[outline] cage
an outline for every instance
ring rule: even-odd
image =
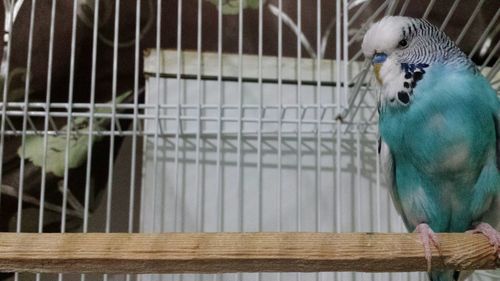
[[[339,0],[335,1],[269,0],[123,0],[107,1],[91,0],[43,1],[3,0],[4,34],[1,70],[3,95],[0,128],[0,232],[128,232],[132,233],[185,232],[405,232],[386,191],[377,152],[377,90],[371,72],[360,51],[360,43],[368,25],[386,15],[402,15],[426,18],[448,34],[474,61],[499,92],[499,1],[415,1]],[[323,272],[319,273],[269,273],[102,275],[5,273],[1,278],[15,280],[100,280],[427,280],[424,273],[374,273]],[[499,272],[478,271],[467,280],[499,280]]]

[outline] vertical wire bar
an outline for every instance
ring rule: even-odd
[[[388,230],[389,232],[393,232],[393,231],[397,232],[397,230],[394,224],[392,215],[394,207],[391,203],[388,207],[387,220]],[[385,195],[387,202],[391,202],[392,204],[392,199],[390,196],[389,192],[385,192]],[[395,280],[397,274],[391,273],[389,275],[389,281]],[[403,275],[399,274],[399,279],[402,280],[402,276]]]
[[[202,4],[202,0],[198,0],[197,28],[197,91],[198,95],[197,116],[196,148],[195,164],[196,170],[196,174],[195,172],[198,201],[196,205],[197,211],[197,231],[203,231],[203,225],[204,195],[204,191],[201,185],[200,172],[200,153],[201,139],[202,123],[201,118],[202,114],[201,110],[201,105],[203,101],[202,84],[201,76],[202,68]]]
[[[61,225],[61,233],[65,233],[66,229],[67,198],[68,192],[69,168],[69,156],[72,120],[71,120],[73,112],[73,107],[74,79],[75,60],[76,52],[76,38],[77,14],[78,0],[73,0],[73,8],[72,27],[71,44],[70,67],[69,81],[68,96],[67,109],[66,132],[65,146],[64,163],[64,174],[62,196],[63,194],[62,202]],[[59,281],[62,281],[62,274],[59,274],[58,277]]]
[[[335,204],[336,202],[335,209],[335,230],[338,234],[342,231],[341,226],[342,223],[341,218],[341,203],[340,205],[341,199],[341,192],[340,188],[341,184],[341,127],[342,124],[340,119],[336,119],[336,141],[335,146],[336,154],[336,177],[335,181],[336,185],[335,192]],[[335,272],[335,280],[342,280],[342,272]]]
[[[316,59],[316,85],[317,107],[316,116],[317,120],[317,131],[316,140],[317,144],[316,163],[316,175],[317,179],[315,192],[316,194],[316,201],[315,230],[316,232],[321,231],[320,223],[321,219],[320,207],[321,175],[321,132],[322,121],[321,118],[322,105],[321,88],[321,61],[322,57],[320,47],[321,49],[321,0],[317,0],[317,5],[316,9],[317,17],[316,26],[317,24],[316,33],[317,56]],[[317,273],[315,277],[318,277]]]
[[[238,30],[238,96],[238,124],[237,147],[237,180],[239,213],[238,227],[238,231],[243,232],[244,218],[243,212],[244,208],[243,204],[244,204],[241,176],[241,162],[242,154],[241,150],[242,142],[242,132],[243,128],[242,123],[242,114],[243,92],[242,75],[243,77],[243,0],[239,0]],[[238,273],[236,277],[237,279],[241,279],[241,274]]]
[[[111,219],[113,184],[113,178],[114,174],[113,170],[114,162],[115,132],[116,114],[116,109],[117,105],[116,101],[117,93],[117,83],[118,61],[119,28],[120,6],[120,0],[115,0],[115,12],[114,31],[113,54],[113,63],[112,92],[112,107],[110,129],[110,137],[109,160],[108,165],[107,194],[106,207],[105,230],[106,233],[109,233],[111,229]],[[106,273],[103,277],[104,281],[108,280],[108,276]]]
[[[340,0],[336,0],[336,50],[335,77],[336,82],[335,88],[336,102],[337,114],[340,114],[341,110],[340,105],[340,69],[341,47],[341,41],[340,34],[341,36],[340,23],[341,13]],[[341,162],[340,155],[340,118],[337,118],[337,126],[336,135],[337,139],[336,144],[336,170],[337,174],[335,191],[336,191],[335,201],[336,203],[336,231],[340,233],[340,218],[341,220],[340,211],[340,160]]]
[[[262,174],[262,120],[264,111],[263,110],[263,78],[262,80],[263,62],[263,4],[265,0],[259,0],[258,17],[258,78],[259,96],[258,100],[259,104],[258,111],[258,121],[257,144],[257,169],[258,177],[257,186],[259,194],[258,201],[258,227],[257,231],[262,231],[263,227],[263,197]],[[261,281],[262,277],[262,273],[258,272],[257,275],[257,280]]]
[[[380,172],[381,174],[380,167],[380,154],[376,148],[376,191],[375,189],[376,195],[376,203],[375,201],[376,209],[376,230],[374,231],[381,232],[382,232],[381,225],[381,215],[382,217],[381,210],[381,189]],[[381,278],[380,274],[376,274],[376,280],[381,280]]]
[[[434,5],[436,0],[431,0],[427,6],[427,7],[422,18],[425,19],[427,18]]]
[[[461,41],[469,29],[472,23],[481,9],[482,5],[484,4],[485,0],[480,0],[476,6],[474,10],[468,20],[465,26],[463,27],[461,32],[455,42],[456,45],[460,44]]]
[[[156,46],[155,46],[157,57],[156,71],[155,75],[156,93],[155,113],[154,125],[153,156],[154,175],[153,178],[153,212],[152,216],[153,226],[153,232],[162,231],[164,227],[161,221],[157,222],[157,206],[156,201],[158,197],[157,192],[158,194],[158,142],[160,127],[161,127],[160,120],[160,100],[161,96],[160,87],[160,71],[161,63],[162,59],[160,59],[162,55],[160,50],[161,38],[161,14],[162,2],[161,0],[157,0],[157,4],[156,23],[157,26],[156,31]],[[158,280],[162,280],[161,276],[156,275]],[[160,226],[159,230],[156,229],[156,225]],[[160,206],[160,208],[164,209],[164,206]]]
[[[2,117],[0,121],[0,208],[1,206],[2,183],[3,167],[3,157],[5,137],[6,109],[7,111],[7,98],[9,86],[10,63],[11,49],[11,45],[13,20],[14,10],[11,3],[9,6],[10,10],[8,12],[6,5],[4,5],[5,13],[6,18],[9,12],[10,16],[5,22],[8,26],[5,26],[3,35],[4,45],[4,58],[2,58],[1,64],[0,75],[4,75],[3,95],[2,102]]]
[[[223,192],[221,174],[221,161],[222,131],[222,109],[223,97],[222,74],[222,21],[222,11],[223,7],[222,4],[222,0],[218,0],[218,41],[217,45],[218,61],[218,72],[217,76],[218,88],[218,116],[217,145],[216,152],[217,156],[216,163],[216,176],[217,198],[218,202],[217,207],[217,230],[222,232],[224,228],[223,223],[223,200],[224,196]]]
[[[141,8],[141,0],[136,0],[136,11],[135,34],[134,69],[134,88],[133,111],[132,132],[131,157],[129,201],[128,228],[128,233],[132,233],[134,229],[134,220],[135,198],[136,163],[137,140],[138,128],[138,109],[139,89],[139,85],[140,47],[140,34],[141,30],[140,26]],[[126,281],[130,281],[132,277],[131,274],[126,274]]]
[[[297,190],[297,209],[296,213],[297,225],[297,230],[298,232],[302,231],[301,215],[302,213],[302,47],[300,38],[300,34],[302,34],[302,10],[301,12],[302,6],[301,0],[297,0],[297,24],[298,28],[297,41],[297,95],[297,116],[298,120],[297,135]]]
[[[87,151],[86,178],[85,182],[84,205],[83,233],[87,233],[88,229],[90,195],[91,175],[92,150],[94,137],[93,135],[95,103],[96,72],[97,56],[98,28],[98,24],[100,0],[96,0],[94,11],[93,33],[92,54],[91,87],[90,108],[88,136]],[[81,274],[81,281],[85,281],[86,278],[86,274]]]
[[[356,199],[355,208],[356,206],[355,213],[356,213],[355,220],[355,227],[353,231],[360,232],[362,228],[361,215],[361,173],[361,130],[359,123],[356,127],[356,181],[355,185],[354,192]]]
[[[16,228],[17,233],[21,232],[22,220],[22,207],[24,188],[25,166],[25,150],[27,129],[28,109],[29,98],[30,84],[31,70],[32,50],[32,43],[34,20],[34,14],[35,4],[36,3],[32,2],[32,8],[30,22],[29,40],[26,76],[26,82],[25,86],[22,128],[21,152],[20,159],[19,186],[18,193],[17,215]],[[19,280],[19,274],[17,271],[14,276],[14,280],[17,281]],[[7,84],[6,80],[9,80],[8,70],[4,82],[6,84]],[[10,30],[12,33],[12,19],[13,17],[11,13],[11,21]],[[9,39],[9,45],[12,43]],[[3,135],[3,129],[0,133]],[[4,160],[0,158],[0,162]],[[37,276],[39,280],[39,273]]]
[[[224,217],[223,213],[224,191],[222,184],[221,173],[221,157],[222,135],[222,119],[223,115],[222,110],[223,96],[222,73],[222,66],[223,68],[222,59],[222,25],[223,21],[222,16],[223,16],[222,11],[223,7],[222,4],[222,0],[218,0],[218,13],[217,26],[218,32],[217,45],[218,67],[217,79],[218,87],[218,116],[217,123],[218,121],[217,136],[217,145],[216,152],[217,156],[216,163],[216,185],[217,191],[216,191],[218,203],[217,201],[217,231],[224,231]],[[213,276],[214,280],[218,280],[222,279],[222,274],[217,274]]]
[[[21,232],[22,222],[22,206],[24,189],[25,171],[25,151],[27,131],[28,111],[29,106],[30,82],[31,73],[32,57],[32,49],[33,33],[34,23],[35,7],[36,1],[32,1],[32,8],[30,18],[29,36],[28,43],[28,53],[27,57],[26,78],[23,106],[22,134],[21,144],[20,163],[19,181],[18,198],[17,211],[16,232]],[[18,275],[16,272],[15,279],[18,279]]]
[[[141,0],[136,0],[136,11],[135,34],[135,42],[134,65],[134,100],[133,113],[132,136],[131,158],[130,181],[129,207],[128,228],[128,232],[133,233],[134,220],[135,194],[136,159],[137,142],[138,110],[139,87],[140,45],[140,34]],[[130,274],[127,274],[126,281],[130,281]]]
[[[99,0],[96,0],[94,14],[94,23],[93,27],[94,29],[92,37],[92,76],[90,84],[90,104],[89,127],[88,133],[87,154],[87,161],[85,181],[85,199],[83,215],[83,227],[82,232],[86,233],[88,229],[89,217],[90,191],[90,186],[91,182],[90,178],[92,165],[92,148],[94,136],[93,137],[94,123],[95,97],[96,71],[97,59],[97,42],[98,38],[99,22]],[[82,274],[80,278],[81,281],[85,281],[85,274]]]
[[[336,121],[336,176],[335,183],[336,181],[335,194],[335,220],[336,232],[341,232],[341,208],[340,204],[341,200],[341,189],[340,191],[341,183],[341,124],[341,119],[337,117]],[[336,82],[335,92],[336,94],[336,102],[337,116],[341,114],[340,80],[340,70],[341,48],[341,0],[337,0],[336,5],[336,56],[335,54],[336,60],[335,68],[336,76],[335,78]],[[335,272],[335,280],[341,280],[343,274],[339,272]]]
[[[176,45],[177,53],[176,51],[177,59],[177,71],[176,75],[177,89],[176,121],[175,145],[174,160],[174,207],[173,220],[174,224],[173,226],[174,232],[178,231],[178,217],[181,216],[181,224],[182,224],[183,218],[182,210],[183,208],[183,203],[177,201],[183,200],[183,196],[179,196],[179,156],[180,136],[182,123],[181,122],[181,112],[182,86],[181,77],[182,49],[182,5],[183,1],[179,0],[177,3],[177,47]],[[180,205],[181,211],[179,215],[178,209]],[[165,197],[169,194],[165,193]],[[182,225],[180,230],[182,231]]]
[[[264,112],[263,109],[263,81],[262,77],[263,65],[262,60],[263,62],[263,2],[266,0],[259,0],[258,23],[258,75],[259,97],[258,123],[257,142],[257,159],[258,182],[259,198],[259,206],[258,231],[262,231],[263,227],[263,188],[261,183],[262,181],[262,116]],[[261,273],[258,273],[259,279],[260,280]]]
[[[153,153],[153,164],[154,168],[153,185],[153,212],[152,216],[153,226],[153,232],[157,231],[156,227],[157,223],[157,207],[156,200],[158,196],[158,143],[160,123],[159,117],[160,113],[160,71],[161,61],[160,57],[162,56],[160,48],[161,32],[161,0],[157,0],[156,26],[156,46],[155,46],[157,57],[156,71],[155,76],[156,87],[157,97],[156,95],[157,100],[154,106],[155,110],[154,128]]]
[[[238,23],[238,123],[237,146],[237,161],[236,166],[237,170],[236,177],[237,181],[238,203],[238,226],[237,228],[239,232],[243,232],[244,218],[244,202],[242,182],[241,176],[242,176],[241,170],[242,152],[242,132],[243,128],[242,123],[242,114],[243,92],[242,75],[243,77],[243,0],[239,0]],[[234,275],[236,281],[241,280],[243,275],[239,272]]]
[[[382,232],[381,225],[381,215],[382,217],[381,210],[381,180],[380,176],[381,172],[380,161],[380,151],[379,153],[377,148],[376,153],[376,204],[376,218],[377,216],[376,223],[376,231],[378,232]],[[381,138],[379,141],[382,142]]]
[[[457,7],[460,1],[461,0],[455,0],[448,13],[444,20],[439,29],[441,31],[445,29],[448,23]]]
[[[85,186],[84,213],[83,228],[83,232],[86,233],[88,229],[89,209],[90,190],[91,180],[91,171],[92,149],[94,136],[93,135],[95,103],[96,72],[97,56],[98,27],[99,9],[99,0],[96,0],[96,4],[94,8],[93,36],[92,57],[91,98],[90,96],[90,110],[88,135],[87,152],[86,177]],[[86,275],[82,274],[82,281],[85,280],[85,276]]]
[[[342,45],[343,49],[342,51],[343,57],[342,64],[343,76],[342,80],[343,92],[343,102],[342,106],[348,111],[348,89],[349,81],[348,74],[349,56],[348,52],[349,48],[348,27],[349,18],[348,9],[349,4],[347,0],[343,0],[342,3],[343,10],[342,13],[342,25],[343,29],[342,36]],[[358,168],[359,170],[361,166],[359,162]],[[356,276],[353,274],[354,278]],[[358,132],[359,134],[359,129]]]
[[[317,178],[315,190],[316,195],[315,222],[315,232],[321,231],[321,225],[320,227],[321,217],[321,188],[322,184],[321,177],[321,162],[322,156],[321,149],[322,135],[321,137],[322,117],[322,107],[321,78],[321,61],[323,57],[321,50],[321,34],[322,30],[321,25],[321,0],[317,0],[316,11],[317,14],[316,23],[316,88],[317,108],[316,113],[317,123],[316,140],[317,144],[316,159],[316,176]],[[314,275],[316,280],[322,279],[322,274],[315,271]]]
[[[349,28],[348,21],[349,21],[348,6],[349,4],[347,0],[343,0],[342,24],[343,30],[342,36],[343,48],[342,55],[343,53],[343,59],[342,63],[343,71],[343,104],[344,108],[348,108],[348,90],[349,80],[348,75],[349,55],[348,51],[349,49],[348,26]]]
[[[279,105],[278,124],[278,160],[278,182],[276,191],[277,193],[277,205],[276,209],[277,213],[277,230],[279,233],[282,229],[282,220],[281,216],[282,210],[282,127],[283,101],[283,95],[282,74],[283,68],[282,70],[283,42],[283,38],[282,19],[283,9],[282,0],[278,0],[279,11],[278,18],[278,101]],[[281,280],[281,273],[277,273],[277,280]]]
[[[355,201],[352,212],[353,216],[353,222],[351,225],[351,231],[357,232],[361,231],[362,224],[361,215],[361,193],[360,189],[361,181],[361,144],[360,140],[361,136],[361,127],[358,122],[355,127],[356,141],[356,158],[355,162],[356,170],[356,174],[354,178],[354,183],[355,183],[353,196]],[[344,77],[344,88],[346,87],[347,81],[346,77]],[[356,273],[353,273],[351,278],[356,279]]]
[[[181,114],[182,92],[181,70],[182,58],[182,12],[183,0],[179,0],[177,3],[177,69],[176,81],[178,86],[177,89],[176,131],[175,135],[174,170],[174,218],[173,220],[174,224],[173,228],[175,232],[179,231],[178,222],[180,216],[180,231],[184,231],[184,200],[185,188],[179,189],[179,158],[180,136],[182,128]],[[178,276],[181,281],[183,280],[184,275],[181,274],[172,276],[174,280]],[[178,210],[180,207],[180,213]]]
[[[282,72],[282,56],[283,40],[282,17],[283,11],[282,0],[279,0],[278,3],[279,8],[278,23],[278,93],[279,97],[278,103],[279,103],[278,126],[278,173],[277,196],[277,232],[281,231],[282,225],[281,219],[282,197],[282,156],[282,129],[283,97]],[[279,279],[280,277],[278,273]]]
[[[64,174],[62,195],[63,195],[62,201],[61,226],[61,233],[65,233],[66,229],[67,199],[68,191],[69,169],[69,157],[70,143],[72,124],[73,103],[75,67],[76,45],[76,38],[77,16],[78,0],[73,0],[73,8],[72,27],[71,44],[70,67],[69,79],[68,96],[67,109],[66,132],[65,146],[64,163]],[[58,274],[59,281],[62,281],[62,274]]]
[[[45,205],[46,177],[47,153],[48,146],[49,116],[51,95],[52,75],[53,56],[54,36],[56,9],[56,0],[52,0],[50,32],[48,62],[47,77],[45,110],[44,123],[43,156],[42,154],[43,163],[41,173],[40,202],[39,211],[38,232],[42,234],[43,230],[44,213]],[[34,13],[35,5],[36,0],[33,0],[32,5],[32,17],[34,17]],[[40,274],[36,274],[36,280],[40,280]],[[28,48],[30,54],[32,47],[30,43]],[[30,28],[33,23],[34,22],[30,23]],[[30,35],[32,32],[30,29]]]
[[[114,31],[113,54],[113,65],[112,88],[112,113],[110,127],[110,141],[108,165],[107,193],[106,204],[105,232],[109,234],[111,227],[111,213],[112,207],[113,185],[113,178],[114,174],[113,169],[114,164],[115,136],[116,114],[116,109],[117,105],[116,101],[117,91],[117,82],[118,60],[119,29],[120,7],[120,0],[115,0],[115,12]],[[108,280],[108,274],[103,274],[103,280],[106,281]]]

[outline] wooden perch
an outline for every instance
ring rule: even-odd
[[[404,271],[425,271],[427,267],[422,247],[415,234],[336,233],[215,233],[109,234],[98,233],[80,234],[30,234],[0,233],[0,271],[36,272],[113,273],[211,273],[234,272],[304,272],[337,271],[387,272]],[[434,248],[432,263],[433,269],[493,269],[500,266],[500,261],[494,257],[493,248],[482,234],[439,234],[442,247],[442,256]]]

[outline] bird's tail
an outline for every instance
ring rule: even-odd
[[[458,281],[460,276],[460,272],[458,271],[449,270],[447,271],[434,271],[429,273],[429,280],[432,281]]]

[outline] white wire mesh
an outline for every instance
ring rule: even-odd
[[[405,231],[383,186],[376,150],[377,126],[376,102],[377,94],[359,48],[359,43],[367,26],[384,15],[395,14],[427,18],[449,34],[477,63],[496,89],[500,89],[498,23],[500,8],[496,1],[362,1],[203,0],[29,1],[4,0],[4,50],[1,67],[3,88],[0,129],[0,231],[84,231],[145,231]],[[421,273],[374,274],[330,273],[305,274],[285,273],[267,274],[182,275],[143,275],[141,279],[226,280],[425,280]],[[59,275],[57,279],[131,279],[135,276]],[[52,275],[16,275],[14,279],[54,279]],[[475,275],[474,280],[495,280],[484,273]]]

